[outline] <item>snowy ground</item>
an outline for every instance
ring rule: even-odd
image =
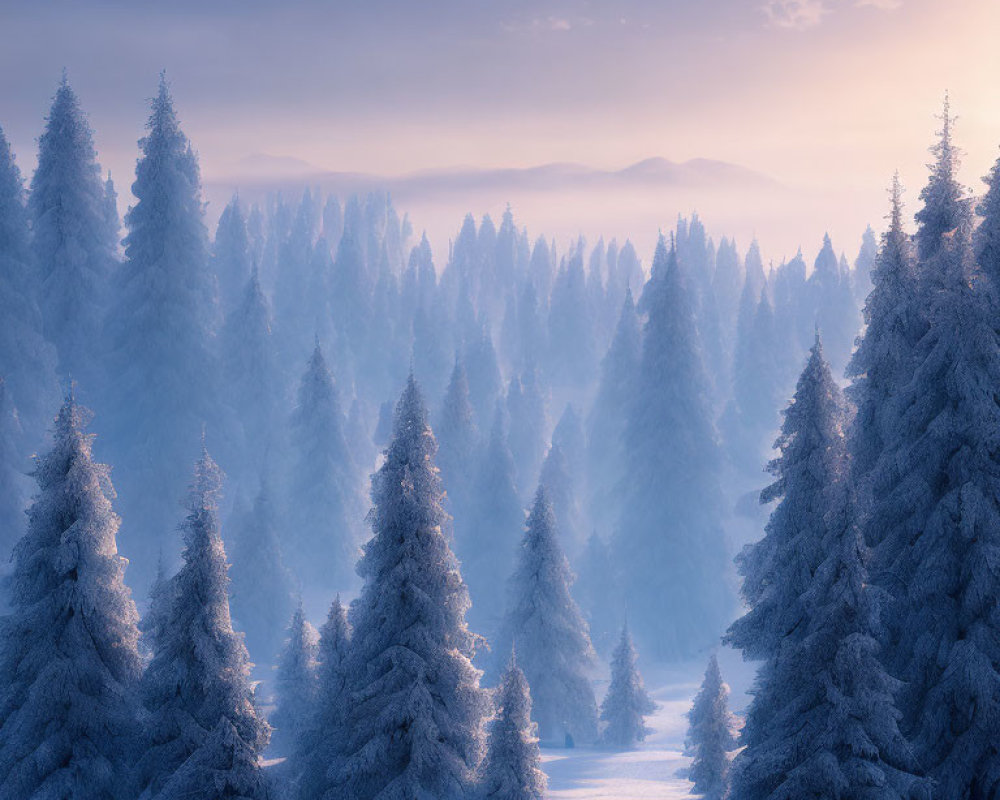
[[[690,792],[691,784],[682,776],[691,762],[682,753],[687,724],[686,715],[702,678],[704,664],[693,664],[680,667],[647,672],[644,676],[647,688],[659,707],[647,722],[654,732],[636,751],[615,752],[579,747],[574,749],[542,748],[543,766],[549,778],[548,798],[582,800],[645,800],[652,798],[671,800],[694,797]],[[752,672],[734,652],[723,650],[719,655],[725,679],[734,684],[732,700],[737,709],[744,705],[743,689]],[[606,687],[598,686],[599,697]]]

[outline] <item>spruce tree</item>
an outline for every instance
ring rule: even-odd
[[[873,499],[872,473],[896,424],[890,400],[909,380],[912,373],[915,346],[927,328],[918,295],[916,265],[911,241],[903,226],[902,188],[897,174],[893,176],[888,230],[883,234],[871,275],[872,287],[864,308],[865,333],[861,338],[846,372],[853,381],[847,392],[856,409],[850,440],[853,480],[865,509]],[[868,542],[874,545],[881,536],[877,530],[867,529]]]
[[[461,560],[472,603],[468,616],[473,629],[489,637],[498,630],[503,616],[505,600],[503,576],[509,575],[513,568],[519,535],[524,523],[524,513],[517,491],[513,458],[508,445],[508,426],[503,406],[498,403],[488,444],[479,460],[468,518],[462,526],[457,526],[456,551]]]
[[[966,222],[968,212],[964,188],[958,180],[959,160],[959,150],[953,140],[953,125],[955,120],[951,113],[949,96],[945,94],[941,118],[942,126],[938,134],[938,139],[931,149],[934,159],[930,166],[931,174],[920,195],[922,206],[915,216],[918,226],[915,238],[918,260],[924,272],[933,258],[942,246],[944,235],[957,229]]]
[[[532,707],[530,688],[513,652],[495,694],[496,716],[490,725],[480,790],[482,797],[488,800],[541,800],[547,788],[547,779],[542,769],[535,724],[531,721]]]
[[[251,275],[252,263],[251,244],[245,216],[238,195],[234,195],[222,212],[219,219],[212,248],[212,266],[218,282],[220,302],[223,310],[228,314],[236,307]]]
[[[316,694],[315,662],[317,647],[315,631],[306,619],[300,602],[293,615],[287,633],[285,646],[277,665],[275,680],[276,709],[273,716],[273,730],[271,744],[276,753],[290,756],[307,725],[308,716],[313,711]]]
[[[347,667],[351,697],[342,752],[346,755],[338,771],[338,791],[355,799],[433,797],[444,799],[469,797],[482,753],[482,724],[489,704],[471,660],[477,640],[464,623],[470,600],[443,528],[446,518],[442,505],[443,492],[434,462],[436,445],[419,389],[411,376],[396,409],[392,438],[382,466],[373,477],[371,522],[373,533],[357,566],[365,584],[351,611],[354,633]]]
[[[20,436],[20,428],[16,412],[8,395],[5,382],[0,375],[0,558],[5,563],[9,562],[9,556],[16,542],[23,533],[25,522],[24,512],[27,493],[22,467],[19,442]]]
[[[542,741],[562,743],[567,736],[578,742],[594,742],[597,737],[597,709],[593,689],[587,673],[593,663],[594,655],[585,620],[569,592],[573,577],[560,544],[553,510],[545,489],[539,486],[528,518],[515,569],[508,586],[508,603],[501,642],[505,647],[516,643],[522,667],[532,688],[534,712]]]
[[[26,452],[32,452],[42,438],[51,416],[51,410],[58,403],[58,388],[55,371],[56,355],[53,346],[44,338],[42,318],[36,300],[39,291],[36,268],[31,251],[23,182],[11,148],[4,134],[0,128],[0,319],[0,374],[4,379],[9,399],[21,422],[21,434],[16,444]]]
[[[272,330],[270,306],[260,284],[258,272],[255,267],[244,285],[242,298],[229,314],[221,335],[222,371],[222,397],[231,423],[227,428],[232,439],[230,461],[233,465],[234,481],[237,485],[250,486],[264,470],[268,461],[281,461],[284,430],[280,420],[285,408],[284,378]]]
[[[641,337],[639,320],[630,287],[628,288],[611,345],[602,362],[597,394],[588,419],[587,484],[590,502],[588,511],[591,523],[606,535],[612,530],[620,511],[617,507],[618,490],[625,475],[625,456],[623,440],[625,418],[638,376],[641,351]]]
[[[689,726],[686,742],[686,753],[692,756],[692,764],[688,776],[692,783],[694,792],[702,795],[709,800],[722,800],[727,795],[730,760],[729,753],[737,748],[737,741],[734,732],[734,721],[728,709],[729,688],[722,680],[717,658],[714,654],[710,657],[701,687],[687,715]]]
[[[126,216],[125,261],[113,282],[113,298],[107,324],[109,351],[105,404],[110,410],[111,444],[120,468],[122,501],[133,537],[128,549],[152,568],[158,550],[171,551],[167,525],[178,499],[183,498],[183,475],[198,451],[199,437],[204,425],[216,419],[215,369],[211,355],[215,310],[198,165],[192,145],[181,130],[164,77],[156,94],[146,136],[140,142],[140,157],[132,190],[137,200]]]
[[[346,588],[352,585],[352,568],[357,557],[353,521],[359,505],[353,462],[344,434],[344,420],[338,391],[319,344],[317,342],[300,385],[297,406],[293,415],[291,432],[292,464],[289,493],[292,546],[288,552],[299,574],[311,583],[329,588]]]
[[[912,380],[891,400],[896,424],[876,471],[877,502],[873,504],[869,523],[883,534],[876,547],[876,579],[892,596],[888,609],[885,663],[905,684],[900,704],[905,713],[904,730],[913,743],[922,766],[936,782],[939,797],[972,798],[987,796],[1000,786],[1000,759],[993,744],[1000,728],[1000,651],[995,608],[1000,600],[1000,570],[991,555],[1000,542],[1000,510],[997,478],[1000,455],[990,433],[1000,424],[1000,413],[992,389],[1000,379],[1000,343],[997,330],[998,304],[996,286],[974,265],[971,237],[972,220],[967,203],[962,203],[958,226],[943,233],[935,251],[926,236],[917,236],[932,253],[920,264],[929,328],[916,346]],[[947,131],[937,149],[941,159],[947,156]],[[923,214],[921,231],[926,235],[934,215]],[[932,168],[932,185],[946,169],[939,163]],[[927,212],[937,193],[924,191]]]
[[[292,596],[295,585],[292,575],[285,565],[278,512],[269,480],[263,479],[251,508],[234,512],[232,516],[232,530],[231,610],[238,629],[244,633],[247,647],[254,662],[263,665],[273,664],[280,650],[285,626],[294,609]]]
[[[873,287],[872,274],[875,266],[879,248],[878,240],[872,226],[868,225],[863,234],[859,251],[854,263],[852,282],[855,300],[859,308],[864,308],[867,298]]]
[[[101,349],[101,328],[117,243],[107,225],[105,191],[95,153],[92,133],[77,97],[64,75],[54,98],[44,131],[39,139],[38,166],[32,179],[28,207],[32,230],[32,243],[40,281],[39,303],[46,337],[57,347],[60,375],[92,378]]]
[[[175,591],[168,617],[155,643],[156,650],[141,682],[146,715],[146,751],[138,761],[137,775],[145,796],[164,800],[177,797],[178,785],[201,789],[191,796],[213,798],[212,787],[222,783],[262,785],[252,780],[257,756],[267,744],[270,730],[258,711],[249,678],[250,661],[241,635],[233,631],[230,616],[226,557],[219,529],[217,504],[222,480],[221,472],[203,447],[191,488],[187,516],[182,526],[184,540],[183,565],[173,580]],[[264,795],[249,795],[250,800],[259,800]]]
[[[515,461],[517,484],[524,491],[530,491],[527,487],[537,484],[541,464],[545,453],[547,420],[546,397],[537,368],[531,366],[522,375],[511,377],[506,398],[510,427],[509,443]]]
[[[823,333],[834,374],[841,375],[849,359],[860,322],[848,271],[844,271],[833,249],[831,240],[828,234],[824,236],[822,248],[816,258],[808,283],[814,323]]]
[[[116,541],[119,519],[110,506],[114,495],[108,467],[92,461],[92,436],[83,432],[87,414],[69,395],[52,428],[52,450],[36,460],[34,475],[39,490],[29,511],[27,532],[15,547],[6,600],[9,610],[0,623],[0,796],[12,798],[72,797],[87,800],[129,799],[130,770],[139,731],[137,690],[140,671],[138,616],[131,594],[122,579],[127,561],[118,554]]]
[[[712,641],[722,626],[730,601],[721,576],[725,570],[725,549],[720,521],[719,456],[705,390],[703,370],[689,304],[673,248],[669,254],[661,236],[651,278],[643,293],[639,310],[646,315],[639,377],[626,421],[625,440],[628,480],[623,487],[623,500],[615,547],[628,582],[624,591],[637,637],[650,656],[662,660],[686,656]]]
[[[612,655],[611,664],[611,679],[607,693],[601,705],[600,720],[606,723],[601,733],[601,743],[614,748],[629,749],[643,741],[651,730],[646,727],[644,718],[655,710],[656,706],[647,693],[637,666],[637,655],[628,626],[623,625],[620,640]]]
[[[301,800],[323,800],[330,791],[336,792],[337,766],[342,738],[345,734],[346,715],[349,701],[347,685],[349,676],[347,670],[349,649],[352,633],[345,609],[338,595],[332,604],[326,621],[321,629],[317,653],[314,708],[303,722],[304,726],[289,762],[294,790],[291,797]]]
[[[447,493],[447,508],[454,521],[457,539],[462,537],[462,529],[470,522],[472,484],[475,474],[476,449],[478,436],[473,418],[473,411],[469,399],[469,388],[464,365],[457,355],[441,409],[434,430],[439,445],[437,461]]]

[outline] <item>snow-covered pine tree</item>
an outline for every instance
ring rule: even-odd
[[[624,586],[632,625],[641,646],[656,660],[687,656],[716,639],[731,603],[721,576],[726,570],[720,512],[722,505],[718,480],[720,461],[704,385],[703,368],[688,300],[673,249],[669,253],[661,236],[651,277],[643,293],[639,310],[646,314],[640,373],[626,422],[625,443],[629,479],[623,486],[622,510],[614,548],[629,582]]]
[[[886,672],[878,657],[878,601],[866,575],[868,553],[856,521],[857,513],[849,496],[847,466],[842,461],[834,483],[828,487],[826,525],[822,547],[823,559],[802,598],[807,610],[801,636],[786,638],[775,657],[767,663],[758,680],[757,694],[746,723],[755,732],[733,763],[731,796],[749,799],[876,797],[894,800],[927,797],[931,785],[917,775],[919,770],[912,748],[897,728],[900,715],[894,698],[901,685]],[[757,705],[757,698],[768,695],[777,702],[765,709]],[[945,791],[940,797],[975,797],[983,794],[956,794]]]
[[[509,583],[508,603],[501,642],[505,649],[516,644],[521,664],[532,688],[534,715],[543,741],[562,744],[568,734],[578,743],[593,742],[597,737],[597,708],[593,689],[587,673],[593,663],[594,655],[586,623],[570,592],[573,576],[560,544],[553,510],[545,489],[539,486],[528,518],[515,569]]]
[[[472,406],[476,427],[483,432],[492,420],[497,399],[502,391],[503,383],[491,334],[486,325],[481,325],[479,333],[467,344],[464,357],[464,363],[467,375],[470,402]]]
[[[471,662],[477,640],[464,623],[470,600],[443,528],[446,518],[442,503],[443,492],[434,462],[436,445],[419,389],[411,375],[397,407],[392,438],[382,466],[373,477],[371,522],[373,533],[357,566],[365,586],[350,610],[354,629],[348,665],[351,698],[342,750],[346,756],[338,771],[338,791],[354,799],[433,797],[446,800],[471,796],[482,752],[482,728],[489,702]]]
[[[583,263],[583,244],[581,240],[568,260],[559,271],[553,286],[549,314],[548,361],[548,374],[554,386],[562,386],[580,388],[590,383],[593,379],[597,364],[596,348],[590,306],[587,301],[586,281]]]
[[[225,314],[230,314],[240,301],[244,288],[251,276],[252,260],[250,240],[246,220],[238,195],[234,195],[220,215],[212,248],[212,267],[218,282],[220,303]]]
[[[725,639],[752,660],[773,659],[787,638],[803,636],[805,612],[803,597],[821,560],[829,486],[836,480],[843,463],[843,400],[825,358],[818,333],[790,405],[783,411],[784,421],[775,447],[780,453],[767,467],[776,480],[761,492],[761,503],[777,501],[762,539],[746,547],[736,560],[743,580],[742,593],[749,610],[730,627]],[[767,712],[755,715],[766,725]],[[753,733],[753,726],[748,723],[745,738]],[[758,694],[753,703],[764,703],[764,698]]]
[[[547,788],[547,778],[542,769],[535,724],[531,721],[532,705],[529,683],[517,663],[516,655],[513,651],[495,694],[496,716],[489,728],[486,755],[483,766],[480,791],[484,800],[541,800]]]
[[[270,462],[282,463],[285,427],[279,423],[285,409],[285,381],[272,331],[270,306],[261,286],[257,269],[253,268],[244,286],[242,298],[228,315],[220,339],[223,397],[231,424],[226,426],[232,439],[229,462],[233,464],[234,484],[249,488]]]
[[[271,747],[276,754],[288,756],[293,752],[307,724],[307,720],[313,709],[316,695],[315,663],[317,652],[316,632],[306,619],[300,602],[293,615],[287,633],[286,643],[277,665],[275,680],[275,691],[276,707],[273,717]]]
[[[641,352],[641,333],[631,288],[627,289],[612,342],[602,362],[597,394],[588,419],[587,481],[589,498],[589,518],[592,525],[607,535],[613,528],[620,511],[616,502],[617,493],[625,474],[623,437],[626,414],[638,376]]]
[[[79,102],[64,73],[54,98],[44,131],[39,138],[38,166],[32,178],[28,206],[32,230],[32,244],[39,275],[39,302],[45,335],[57,347],[60,375],[91,379],[101,350],[101,333],[109,280],[115,261],[116,240],[107,226],[105,192],[94,147],[92,132]]]
[[[292,797],[301,800],[323,800],[335,786],[340,745],[345,734],[345,724],[348,705],[347,683],[348,679],[347,667],[348,651],[352,634],[345,609],[338,595],[332,604],[326,621],[321,628],[317,654],[314,709],[303,721],[303,728],[288,764],[294,789]]]
[[[893,596],[888,608],[885,664],[905,683],[899,704],[905,715],[903,727],[941,798],[978,798],[1000,791],[1000,756],[993,744],[1000,735],[1000,640],[996,610],[1000,601],[1000,569],[992,555],[1000,544],[1000,453],[991,432],[1000,425],[1000,411],[992,390],[1000,381],[1000,343],[996,326],[1000,311],[995,284],[974,263],[971,239],[972,218],[968,204],[959,199],[958,226],[942,233],[936,251],[925,234],[939,217],[929,203],[941,199],[926,189],[918,243],[931,254],[920,264],[929,328],[916,347],[914,376],[892,401],[897,423],[877,469],[893,477],[880,483],[869,524],[885,525],[876,552],[876,579]],[[949,153],[947,123],[936,151],[942,159]],[[932,166],[932,185],[950,169],[938,164]]]
[[[918,228],[914,238],[922,277],[931,259],[941,248],[945,234],[955,230],[965,223],[968,212],[965,189],[959,181],[958,176],[960,151],[953,141],[953,126],[956,119],[951,115],[949,95],[945,94],[941,118],[942,127],[938,134],[938,141],[930,148],[935,160],[930,166],[931,173],[928,182],[920,193],[920,200],[924,203],[915,216]]]
[[[107,324],[109,352],[104,407],[109,408],[110,447],[117,456],[120,495],[132,538],[127,549],[135,555],[143,586],[149,582],[159,549],[173,556],[168,520],[173,517],[176,502],[184,496],[184,475],[197,454],[202,427],[216,419],[215,371],[211,352],[216,313],[197,157],[178,121],[165,78],[161,77],[159,90],[152,103],[147,135],[140,142],[140,157],[132,190],[137,200],[126,216],[125,260],[112,283],[112,299]]]
[[[833,373],[841,376],[849,359],[860,324],[860,320],[850,281],[850,274],[844,272],[834,251],[830,237],[826,234],[807,283],[815,324],[823,332]]]
[[[114,496],[109,468],[91,460],[92,436],[83,432],[87,414],[69,395],[55,421],[51,451],[37,459],[34,474],[39,489],[28,515],[28,530],[15,548],[6,599],[9,610],[0,623],[0,796],[11,798],[78,798],[82,800],[129,799],[131,765],[139,732],[137,691],[141,665],[138,649],[138,614],[123,577],[126,561],[118,554],[116,541],[119,519],[110,506]]]
[[[156,800],[218,800],[222,798],[238,800],[274,800],[275,796],[269,777],[259,765],[259,754],[253,746],[243,739],[232,721],[225,716],[221,716],[217,724],[208,734],[199,748],[173,773]]]
[[[472,486],[475,475],[476,452],[478,435],[473,418],[473,412],[469,399],[469,387],[462,359],[456,354],[455,362],[434,431],[439,446],[437,458],[442,480],[447,492],[446,507],[453,519],[457,539],[461,539],[470,522]]]
[[[38,292],[37,276],[30,245],[28,217],[25,207],[24,189],[21,174],[15,162],[13,152],[4,134],[0,128],[0,319],[0,374],[4,379],[10,401],[20,420],[21,433],[15,444],[25,452],[35,452],[34,448],[41,442],[59,396],[55,370],[56,354],[51,344],[44,338],[41,315],[36,300]]]
[[[850,438],[852,479],[863,509],[868,507],[876,490],[870,483],[871,475],[896,424],[890,398],[907,384],[913,371],[914,349],[926,329],[926,322],[917,291],[917,276],[912,243],[903,226],[902,188],[897,172],[892,179],[889,229],[883,234],[871,275],[872,289],[867,298],[864,310],[865,331],[848,366],[847,374],[853,381],[847,392],[856,409]],[[873,547],[881,537],[881,531],[866,525],[866,539]]]
[[[854,261],[852,279],[852,285],[856,303],[859,308],[863,308],[869,294],[873,288],[872,273],[875,267],[879,246],[877,237],[872,227],[868,225],[863,234],[858,254]]]
[[[280,650],[285,626],[294,609],[293,596],[294,578],[286,567],[281,545],[278,513],[269,482],[265,478],[262,482],[251,508],[233,512],[231,528],[236,528],[232,543],[231,598],[232,616],[243,634],[250,654],[257,664],[273,664]]]
[[[611,664],[611,680],[600,710],[600,718],[605,724],[601,733],[601,743],[614,748],[629,749],[643,741],[651,730],[645,726],[645,718],[657,708],[646,691],[637,664],[637,654],[627,624],[622,627],[620,639],[612,655]]]
[[[165,630],[173,602],[176,585],[171,576],[167,575],[162,552],[158,559],[156,575],[149,591],[147,608],[139,622],[140,640],[139,645],[141,653],[145,660],[151,659],[157,648],[157,643]]]
[[[527,487],[537,484],[540,468],[545,452],[547,419],[546,404],[546,394],[543,390],[538,369],[532,365],[520,375],[512,377],[509,383],[506,401],[510,425],[509,443],[515,462],[517,483],[523,493],[530,491]]]
[[[5,563],[9,562],[9,556],[16,542],[23,534],[25,521],[24,512],[27,489],[24,478],[19,444],[20,428],[16,413],[8,395],[5,382],[0,375],[0,559]]]
[[[138,761],[136,773],[144,797],[172,800],[178,782],[187,787],[203,786],[193,797],[217,798],[209,789],[219,781],[257,786],[246,773],[257,769],[255,758],[267,744],[270,730],[258,711],[249,678],[250,661],[241,635],[233,631],[230,616],[226,557],[219,529],[217,503],[222,481],[221,472],[204,448],[196,465],[183,532],[184,538],[183,565],[173,580],[175,590],[169,616],[155,642],[156,650],[142,678],[142,692],[146,713],[146,750]],[[234,727],[236,743],[227,725]],[[249,800],[261,800],[261,796],[251,795]]]
[[[503,577],[512,572],[520,532],[524,523],[524,514],[515,483],[515,469],[508,442],[508,426],[503,405],[498,402],[488,445],[479,460],[468,518],[461,527],[456,522],[456,551],[460,558],[472,602],[468,617],[473,629],[489,638],[498,631],[504,613],[505,597]]]
[[[353,462],[344,434],[344,420],[337,388],[320,346],[317,342],[300,385],[297,405],[292,420],[291,442],[293,462],[290,477],[289,493],[292,546],[286,553],[300,576],[312,583],[329,588],[348,588],[353,584],[352,569],[357,557],[353,520],[360,505]]]
[[[729,753],[737,747],[733,718],[728,708],[729,687],[723,682],[716,655],[710,657],[701,687],[687,715],[689,725],[684,751],[693,758],[688,776],[692,783],[694,792],[703,796],[708,800],[724,800],[728,786],[730,759]]]

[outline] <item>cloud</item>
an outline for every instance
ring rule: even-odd
[[[774,27],[797,30],[805,30],[819,25],[830,10],[822,0],[767,0],[762,9],[767,18],[768,25]],[[872,0],[876,2],[885,2],[888,0]]]

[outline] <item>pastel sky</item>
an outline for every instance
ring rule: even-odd
[[[889,176],[897,166],[914,196],[921,183],[942,94],[950,91],[965,159],[966,180],[976,188],[1000,146],[1000,4],[993,0],[428,0],[173,0],[163,3],[129,0],[0,0],[0,123],[13,141],[23,168],[30,172],[39,128],[61,70],[65,65],[96,130],[101,159],[119,175],[131,172],[149,98],[160,70],[166,68],[183,122],[201,157],[206,178],[232,174],[247,154],[294,156],[326,169],[396,174],[452,165],[523,166],[563,160],[614,169],[651,156],[718,159],[738,163],[819,198],[818,212],[847,231],[866,219],[878,224]]]

